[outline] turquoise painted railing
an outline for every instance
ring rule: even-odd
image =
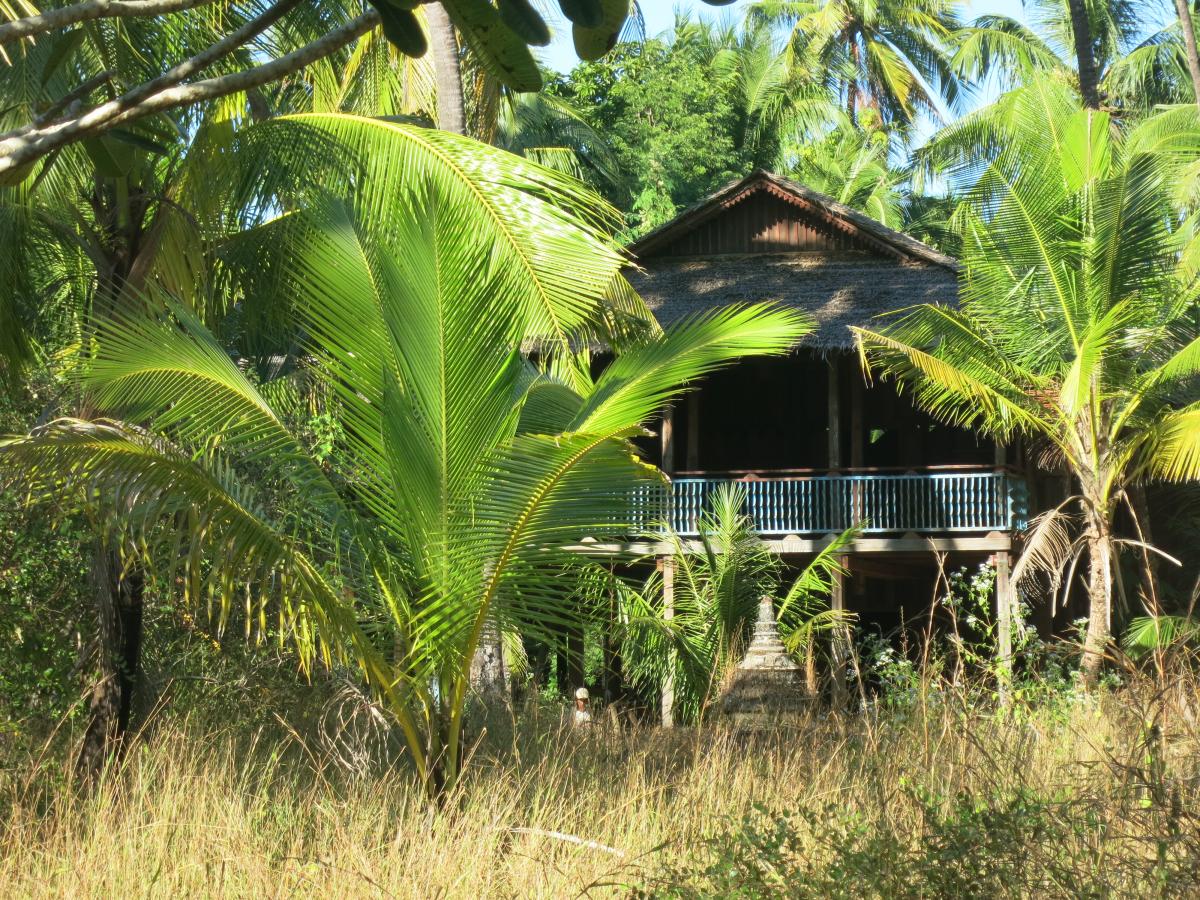
[[[912,471],[900,474],[854,473],[801,476],[736,478],[728,477],[677,477],[665,488],[644,489],[635,499],[635,518],[647,531],[666,520],[679,535],[697,535],[699,519],[709,507],[709,499],[719,486],[732,482],[739,484],[746,494],[746,511],[763,535],[830,533],[862,522],[864,533],[939,533],[1005,531],[1022,526],[1026,511],[1026,487],[1023,480],[1004,471]]]

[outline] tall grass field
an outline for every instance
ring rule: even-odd
[[[326,741],[280,726],[247,733],[164,719],[144,733],[102,784],[87,792],[74,787],[64,758],[35,750],[8,753],[0,779],[0,893],[14,897],[719,897],[1188,897],[1200,894],[1200,705],[1195,680],[1136,678],[1108,691],[1062,695],[1004,707],[929,689],[907,700],[843,714],[821,711],[758,733],[733,733],[717,725],[670,731],[600,722],[589,729],[563,730],[553,711],[527,706],[477,733],[466,783],[441,809],[430,809],[401,757],[354,755],[348,733]]]

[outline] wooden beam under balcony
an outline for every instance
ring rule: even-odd
[[[847,549],[850,554],[953,552],[976,552],[991,553],[1011,550],[1013,537],[1007,533],[994,531],[979,535],[945,536],[926,537],[910,534],[893,537],[862,537],[851,543]],[[667,542],[645,541],[626,542],[599,540],[588,538],[566,548],[571,551],[594,556],[619,555],[641,557],[655,557],[673,554],[675,545]],[[763,539],[766,546],[775,553],[793,555],[811,555],[820,552],[834,539],[834,535],[803,537],[796,535],[787,535],[782,537]],[[682,541],[684,552],[703,552],[703,544],[698,540]]]

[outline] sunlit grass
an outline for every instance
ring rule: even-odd
[[[672,893],[691,881],[700,894],[720,889],[705,867],[747,869],[736,881],[803,896],[817,882],[796,874],[857,866],[861,894],[925,894],[954,868],[1000,867],[992,880],[1017,896],[1036,884],[1047,893],[1096,892],[1114,896],[1185,896],[1181,873],[1200,865],[1200,747],[1195,686],[1188,680],[1161,692],[1150,683],[1006,713],[949,699],[866,715],[814,715],[785,729],[750,737],[720,730],[595,729],[585,734],[562,732],[526,710],[515,731],[496,726],[479,741],[466,783],[442,811],[430,811],[402,762],[357,776],[334,764],[315,741],[281,730],[250,735],[204,732],[187,723],[164,723],[130,753],[121,771],[87,797],[67,788],[61,762],[8,761],[0,786],[4,810],[0,844],[0,893],[10,896],[435,897],[623,895],[635,889]],[[787,821],[788,840],[782,849],[755,851],[754,823]],[[958,859],[930,861],[929,847],[948,840]],[[953,828],[930,822],[945,810]],[[857,840],[855,854],[838,855]]]

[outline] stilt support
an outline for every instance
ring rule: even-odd
[[[996,575],[995,584],[997,642],[997,661],[998,691],[1001,704],[1006,706],[1011,699],[1012,663],[1012,642],[1014,622],[1015,596],[1010,578],[1011,566],[1010,553],[1000,552],[993,556]]]
[[[662,688],[661,707],[661,723],[664,728],[672,728],[675,723],[674,711],[675,693],[674,671],[675,667],[675,654],[672,649]],[[674,616],[674,584],[675,562],[672,557],[664,557],[659,560],[659,565],[662,572],[664,608],[664,618],[669,625]]]
[[[838,623],[833,630],[831,644],[831,699],[834,709],[841,711],[846,709],[848,701],[847,671],[851,644],[849,628]],[[842,555],[838,561],[842,571],[835,573],[831,593],[831,608],[835,613],[842,613],[846,610],[845,593],[849,556]]]

